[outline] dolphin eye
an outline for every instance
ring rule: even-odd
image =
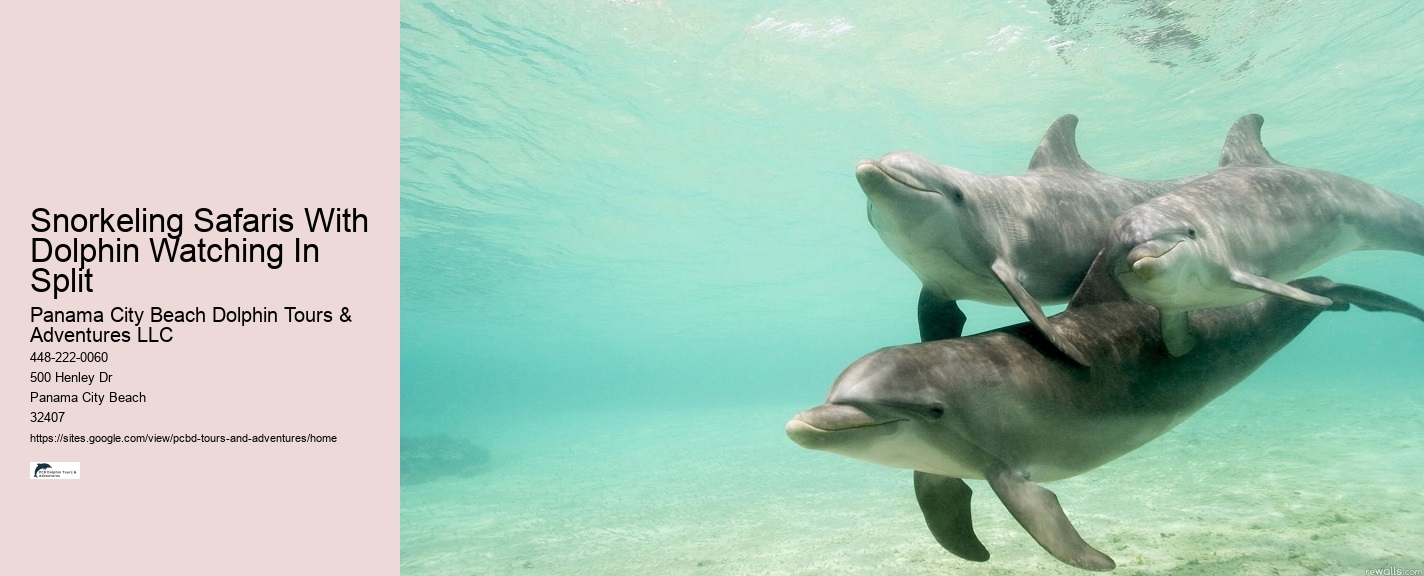
[[[945,413],[945,409],[943,405],[938,403],[936,403],[929,406],[928,412],[930,416],[934,419],[938,419],[942,417]]]
[[[1187,231],[1187,236],[1192,239],[1196,239],[1197,237],[1197,231],[1193,228],[1188,228]]]
[[[963,191],[956,187],[950,187],[947,195],[956,205],[963,205],[965,200]]]

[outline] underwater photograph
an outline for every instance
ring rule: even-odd
[[[1424,576],[1424,147],[1424,3],[1408,2],[1033,0],[856,3],[635,0],[401,2],[400,574],[407,575],[656,575],[1223,574]]]

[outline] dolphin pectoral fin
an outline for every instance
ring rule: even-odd
[[[1330,299],[1307,292],[1286,284],[1237,269],[1231,269],[1230,274],[1231,282],[1241,287],[1266,293],[1297,301],[1302,303],[1320,307],[1329,307],[1332,303]]]
[[[960,309],[955,300],[946,299],[922,288],[918,304],[918,315],[919,329],[922,341],[927,342],[961,337],[966,321],[966,316]]]
[[[1066,516],[1055,494],[1001,463],[986,471],[985,475],[990,485],[1011,514],[1045,550],[1064,563],[1083,569],[1098,571],[1107,571],[1115,568],[1115,562],[1111,558],[1087,544],[1081,537]]]
[[[1002,258],[997,258],[990,268],[1021,310],[1029,319],[1057,348],[1074,361],[1083,366],[1089,366],[1090,362],[1081,351],[1050,324],[1039,303],[1020,283],[1013,267]]]
[[[1196,346],[1196,337],[1191,334],[1187,316],[1188,312],[1184,310],[1163,311],[1159,309],[1163,341],[1168,351],[1171,355],[1179,357],[1191,351]]]
[[[945,549],[963,559],[979,562],[987,561],[990,555],[973,531],[970,505],[972,490],[962,479],[914,471],[914,485],[916,497],[930,531],[937,542]]]

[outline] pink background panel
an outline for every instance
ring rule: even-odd
[[[1,37],[0,221],[4,229],[3,367],[0,377],[0,483],[4,493],[6,573],[209,574],[390,574],[398,572],[399,234],[398,6],[394,3],[306,2],[133,2],[10,3],[0,10],[7,31]],[[298,228],[290,233],[233,234],[232,239],[284,243],[284,264],[278,271],[247,263],[149,264],[147,234],[79,233],[79,238],[139,243],[144,263],[93,264],[94,292],[51,298],[30,289],[31,210],[39,206],[62,213],[147,210],[184,215],[184,241],[220,240],[225,234],[193,232],[194,210],[291,213]],[[174,325],[172,343],[30,344],[31,307],[109,311],[113,306],[174,309],[255,307],[277,310],[283,322],[240,327],[224,324]],[[30,434],[335,434],[337,444],[40,444],[27,441]],[[362,234],[305,233],[302,208],[355,207],[368,216],[369,232]],[[89,406],[30,404],[29,391],[144,392],[146,404]],[[27,374],[36,370],[116,374],[111,385],[30,385]],[[43,350],[108,351],[112,360],[105,365],[32,364],[28,355]],[[81,481],[29,481],[29,461],[81,461]],[[285,322],[284,306],[352,312],[353,323],[293,324]],[[320,263],[293,263],[291,245],[295,236],[320,247]],[[66,409],[62,424],[29,424],[29,411]]]

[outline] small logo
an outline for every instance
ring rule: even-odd
[[[67,479],[80,479],[80,462],[30,462],[30,478],[38,480]]]

